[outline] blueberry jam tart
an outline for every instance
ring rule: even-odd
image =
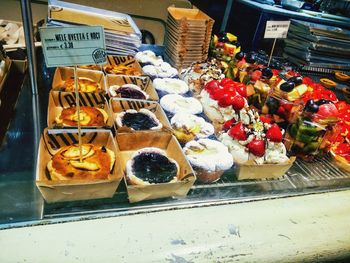
[[[126,175],[128,183],[132,185],[144,185],[164,183],[174,182],[178,180],[179,167],[176,161],[172,159],[167,157],[165,151],[158,148],[152,147],[148,147],[139,150],[135,152],[131,159],[127,162],[126,167]]]

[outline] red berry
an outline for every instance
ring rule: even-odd
[[[268,130],[266,134],[266,136],[270,141],[279,143],[280,142],[282,141],[282,133],[278,125],[276,124],[272,124],[272,125]]]
[[[234,95],[233,95],[230,93],[224,93],[222,97],[218,100],[218,105],[221,107],[227,107],[231,105],[233,101]]]
[[[262,72],[259,70],[255,70],[251,75],[251,79],[254,81],[256,81],[260,79],[262,75]]]
[[[231,93],[235,95],[236,94],[236,90],[235,85],[234,83],[228,83],[224,85],[223,88],[225,92]]]
[[[267,116],[268,115],[260,115],[260,120],[264,123],[266,123],[271,124],[272,122],[272,118]]]
[[[265,152],[265,141],[260,139],[253,139],[247,146],[248,150],[253,154],[259,157],[260,157],[264,156]]]
[[[210,98],[212,98],[212,99],[217,101],[221,98],[222,98],[225,93],[223,89],[221,88],[213,90],[210,93]]]
[[[229,120],[224,123],[222,129],[226,131],[230,129],[231,127],[231,126],[237,121],[233,118]]]
[[[245,131],[244,132],[244,127],[242,123],[240,122],[239,122],[233,126],[229,129],[228,134],[232,139],[243,141],[247,139],[247,135]]]
[[[237,83],[235,86],[235,88],[238,94],[239,94],[245,98],[247,98],[247,88],[245,84],[241,83]]]
[[[275,69],[272,69],[273,75],[276,76],[279,74],[279,70]]]
[[[236,97],[235,95],[232,101],[232,106],[235,111],[239,111],[240,110],[244,107],[245,103],[245,99],[240,95],[236,95]]]
[[[220,85],[223,86],[224,86],[229,83],[234,83],[234,81],[230,78],[225,78],[221,80]]]
[[[211,93],[211,91],[215,90],[220,88],[220,85],[218,81],[216,80],[212,80],[210,81],[206,84],[204,88],[205,88],[205,90],[209,93]]]

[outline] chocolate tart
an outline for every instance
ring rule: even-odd
[[[167,157],[165,152],[158,148],[152,147],[148,147],[139,150],[135,152],[131,159],[127,162],[126,167],[126,174],[127,182],[132,185],[146,185],[164,183],[168,183],[177,181],[180,169],[176,161],[172,159]]]

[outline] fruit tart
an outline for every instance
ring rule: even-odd
[[[80,109],[80,125],[84,127],[89,126],[101,127],[105,125],[108,119],[108,115],[105,110],[97,107],[81,106]],[[55,120],[56,124],[68,127],[78,127],[78,113],[76,108],[77,107],[73,106],[68,108],[62,109],[62,110]]]
[[[292,154],[307,160],[313,160],[315,156],[323,153],[328,152],[330,145],[329,140],[336,135],[337,131],[333,128],[338,121],[338,110],[332,102],[327,100],[322,99],[317,101],[309,100],[306,104],[303,113],[298,117],[297,121],[289,126],[287,130],[287,135],[285,141],[288,151]]]
[[[79,145],[73,145],[61,147],[58,152],[52,156],[51,160],[47,163],[47,168],[49,172],[51,180],[87,180],[87,181],[108,179],[115,161],[115,153],[103,146],[102,147],[98,147],[92,144],[82,144],[81,148],[82,152],[82,161],[80,158]]]
[[[200,94],[200,100],[203,106],[204,111],[207,117],[214,123],[219,124],[223,124],[224,122],[233,118],[235,114],[240,112],[243,108],[248,106],[246,98],[247,94],[246,86],[241,83],[235,82],[231,79],[225,78],[219,82],[216,80],[212,80],[207,83],[204,88]]]
[[[194,139],[206,138],[214,134],[214,126],[204,120],[204,118],[191,114],[181,112],[174,115],[171,119],[171,125],[175,136],[179,141],[181,143],[186,143]]]
[[[88,78],[83,77],[79,77],[78,80],[78,91],[84,93],[89,93],[102,91],[101,90],[100,84],[93,80]],[[61,88],[58,88],[61,90],[67,92],[74,92],[75,90],[75,81],[73,77],[66,80]]]
[[[225,170],[231,168],[233,164],[233,160],[231,155],[228,151],[227,147],[219,141],[208,139],[200,139],[197,141],[191,141],[186,144],[183,150],[188,160],[195,171],[196,175],[198,181],[205,183],[209,183],[217,181],[221,177]]]

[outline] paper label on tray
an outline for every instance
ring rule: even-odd
[[[90,106],[92,107],[101,105],[105,103],[106,101],[104,96],[103,93],[79,93],[79,101],[81,106]],[[54,92],[53,96],[55,104],[56,105],[58,105],[62,107],[71,107],[76,105],[76,98],[74,93],[72,92],[64,92],[56,91],[58,92]]]
[[[264,38],[286,38],[289,29],[290,21],[267,21],[265,31]]]
[[[106,53],[104,31],[102,26],[71,26],[69,27],[52,27],[40,28],[40,32],[45,60],[47,67],[69,66],[97,64],[106,64]]]

